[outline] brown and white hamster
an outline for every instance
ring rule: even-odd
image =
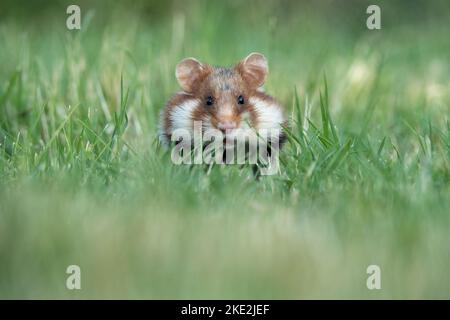
[[[177,93],[169,99],[161,114],[159,130],[159,137],[162,144],[168,146],[171,140],[172,133],[179,128],[192,131],[194,121],[202,121],[202,130],[217,129],[225,133],[241,128],[250,128],[258,131],[262,129],[270,130],[275,129],[280,131],[279,141],[283,141],[282,127],[287,123],[281,106],[274,98],[263,92],[261,88],[265,81],[268,73],[268,64],[266,58],[261,53],[252,53],[232,67],[217,67],[202,63],[193,58],[187,58],[181,61],[176,67],[176,78],[183,91]]]

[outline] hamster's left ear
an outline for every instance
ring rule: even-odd
[[[252,87],[257,88],[261,87],[264,83],[268,72],[268,64],[266,59],[263,54],[257,53],[251,53],[236,66],[238,71],[247,83],[249,83]]]
[[[201,81],[210,73],[210,66],[203,64],[194,58],[186,58],[179,63],[176,67],[176,77],[182,89],[187,92],[193,92]]]

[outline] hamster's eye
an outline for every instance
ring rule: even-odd
[[[212,96],[208,96],[206,99],[206,105],[210,106],[213,105],[214,101],[213,97]]]
[[[237,100],[238,104],[244,104],[245,102],[244,97],[241,95],[240,95]]]

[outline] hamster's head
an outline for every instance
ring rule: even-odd
[[[258,89],[264,84],[268,71],[268,64],[266,59],[262,54],[252,53],[231,68],[217,67],[202,63],[193,58],[184,59],[176,66],[176,76],[181,88],[198,102],[198,106],[192,111],[192,120],[202,121],[202,125],[204,129],[214,128],[226,132],[230,130],[241,128],[270,128],[279,127],[283,119],[280,107],[271,97],[264,94]]]

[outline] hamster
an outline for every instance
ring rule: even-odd
[[[278,138],[281,146],[285,138],[282,129],[287,123],[281,104],[274,98],[263,92],[262,87],[268,74],[268,64],[266,58],[261,53],[252,53],[232,67],[218,67],[203,63],[194,58],[186,58],[177,65],[175,75],[182,90],[170,98],[161,113],[159,128],[159,140],[165,146],[169,146],[174,131],[178,129],[185,129],[192,133],[194,121],[200,121],[202,130],[215,129],[228,134],[241,128],[250,128],[260,133],[262,129],[279,131]]]

